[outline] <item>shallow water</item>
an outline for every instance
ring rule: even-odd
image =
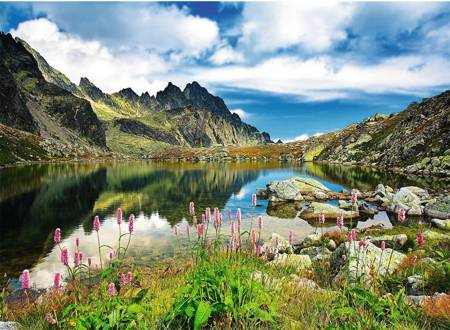
[[[313,177],[333,191],[353,188],[372,189],[379,183],[387,184],[394,188],[407,185],[415,185],[425,188],[432,186],[436,188],[443,183],[438,180],[432,182],[419,177],[394,174],[360,168],[307,163],[302,166],[295,164],[274,162],[208,163],[130,162],[112,163],[53,164],[17,167],[0,170],[0,274],[6,274],[1,280],[3,284],[9,279],[14,282],[23,269],[30,269],[32,283],[38,287],[50,286],[54,271],[63,271],[59,258],[59,249],[53,244],[53,232],[56,227],[62,228],[63,243],[71,252],[75,251],[75,238],[80,238],[83,256],[93,256],[95,263],[98,255],[96,234],[92,232],[92,218],[99,214],[101,221],[100,238],[103,244],[115,244],[118,234],[118,227],[115,221],[115,210],[120,206],[127,218],[131,212],[136,215],[135,231],[130,246],[130,252],[140,262],[146,263],[179,253],[180,249],[173,233],[173,226],[178,223],[181,234],[185,235],[188,202],[195,201],[197,212],[208,206],[235,212],[238,207],[242,209],[245,225],[249,226],[259,214],[266,215],[267,201],[258,201],[259,206],[253,208],[250,204],[251,194],[274,179],[284,179],[296,175]],[[285,236],[291,229],[295,234],[296,239],[300,239],[314,230],[313,226],[301,220],[285,219],[275,219],[267,216],[262,238],[268,238],[273,231]],[[387,226],[391,223],[385,213],[379,213],[369,224],[381,222]],[[225,224],[223,230],[228,232],[229,222],[224,211]],[[121,229],[126,230],[126,222]],[[106,259],[106,249],[102,258]],[[362,222],[358,226],[368,225]]]

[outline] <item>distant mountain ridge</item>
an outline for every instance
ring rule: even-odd
[[[155,96],[150,96],[148,92],[138,95],[129,87],[112,94],[105,93],[86,78],[81,78],[78,86],[63,74],[49,65],[41,55],[23,40],[1,32],[0,37],[0,123],[4,129],[4,140],[11,131],[5,127],[26,131],[36,135],[35,141],[40,157],[44,154],[51,158],[59,156],[71,157],[75,154],[118,152],[122,154],[136,156],[151,156],[152,152],[173,145],[197,147],[206,147],[214,145],[253,145],[272,142],[268,133],[261,133],[254,127],[245,123],[236,115],[230,112],[221,98],[211,94],[196,82],[188,84],[183,91],[171,83]],[[16,160],[26,160],[22,154]],[[17,132],[17,137],[23,136]]]

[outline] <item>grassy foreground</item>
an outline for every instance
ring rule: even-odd
[[[402,247],[407,256],[397,270],[383,277],[374,270],[369,283],[362,278],[352,279],[348,275],[336,282],[336,273],[347,274],[348,263],[336,268],[324,260],[314,261],[310,267],[295,267],[291,265],[274,265],[268,261],[278,253],[278,240],[274,246],[263,251],[257,229],[240,232],[240,214],[232,225],[232,234],[221,233],[221,216],[216,211],[213,218],[206,216],[204,222],[194,225],[193,233],[187,228],[189,258],[166,260],[150,268],[136,267],[126,253],[134,224],[129,225],[129,232],[121,234],[120,239],[127,245],[114,252],[115,257],[101,271],[93,272],[90,263],[75,262],[75,267],[63,260],[65,247],[61,247],[62,261],[67,267],[68,274],[64,288],[58,283],[37,299],[22,276],[23,291],[14,300],[8,299],[4,291],[0,298],[0,320],[14,320],[24,329],[198,329],[202,328],[221,329],[446,329],[450,327],[449,295],[427,301],[421,306],[409,303],[405,294],[405,279],[412,274],[423,274],[425,280],[422,290],[428,293],[449,291],[449,240],[427,240],[419,246],[414,239],[417,228],[402,229],[412,239]],[[347,236],[342,233],[324,234],[314,245],[322,248],[331,239],[338,243],[347,242]],[[391,231],[370,232],[374,236],[396,233],[397,227]],[[437,261],[432,264],[424,262],[430,254]],[[55,233],[55,242],[60,245],[60,236]],[[111,247],[99,244],[99,250]],[[182,235],[175,226],[177,238]],[[94,221],[94,230],[99,231]]]

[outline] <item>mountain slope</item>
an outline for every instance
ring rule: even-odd
[[[28,160],[58,157],[69,158],[80,155],[101,152],[106,146],[105,134],[102,123],[98,119],[88,102],[59,87],[45,79],[36,60],[21,42],[14,40],[11,35],[0,33],[0,124],[6,125],[1,131],[2,144],[6,141],[15,141],[17,145],[22,137],[27,136],[25,145],[32,141],[34,153],[19,156],[14,154],[2,155],[9,159]],[[19,130],[34,134],[35,138],[30,137],[15,130]]]

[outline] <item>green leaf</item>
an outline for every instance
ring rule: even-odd
[[[138,304],[131,304],[127,309],[127,313],[132,314],[145,313],[145,308]]]
[[[209,303],[201,301],[197,308],[194,321],[194,330],[198,330],[199,329],[208,322],[208,320],[212,311],[212,309]]]
[[[188,317],[188,318],[192,318],[194,314],[195,310],[195,308],[191,305],[190,305],[185,308],[185,312]]]

